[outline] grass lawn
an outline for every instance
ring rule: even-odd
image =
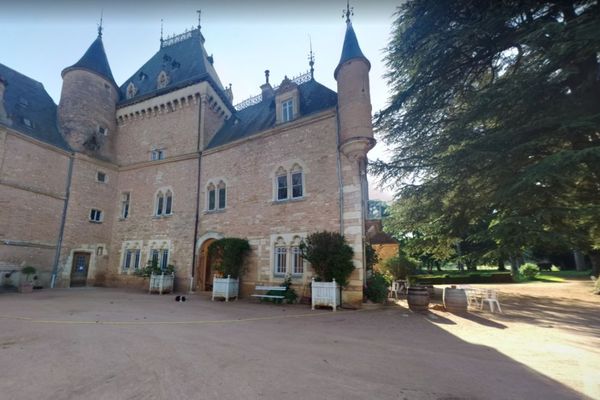
[[[535,280],[539,281],[550,282],[562,282],[568,279],[588,279],[592,270],[579,271],[571,270],[564,270],[562,271],[547,271],[541,272],[536,275]]]

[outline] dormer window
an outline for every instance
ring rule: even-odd
[[[166,72],[165,71],[161,71],[158,76],[157,81],[157,87],[158,89],[165,88],[169,83],[169,78]]]
[[[294,106],[293,101],[294,100],[290,99],[283,102],[282,103],[282,122],[288,122],[292,120],[293,120],[294,114]]]
[[[30,105],[29,104],[28,100],[23,97],[20,97],[19,100],[19,106],[21,106],[22,108],[26,108]]]
[[[98,132],[100,135],[107,136],[108,134],[108,129],[102,126],[98,126]]]
[[[33,124],[31,120],[27,118],[23,117],[22,120],[23,124],[28,127],[31,128],[33,127]]]
[[[145,72],[141,72],[138,75],[138,79],[141,81],[145,81],[143,80],[147,79],[147,74],[143,73]]]
[[[137,89],[133,83],[131,81],[127,87],[126,98],[129,99],[133,98],[136,94],[137,93]]]

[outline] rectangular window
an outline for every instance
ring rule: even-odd
[[[208,195],[209,199],[208,203],[208,209],[210,210],[214,210],[216,201],[215,200],[216,192],[213,188],[213,190],[210,190]]]
[[[159,265],[159,250],[153,249],[155,250],[152,250],[151,260],[151,264],[154,265]]]
[[[288,195],[288,190],[287,175],[282,175],[277,177],[277,200],[282,200],[287,199]]]
[[[226,205],[226,189],[224,188],[219,188],[218,199],[218,208],[220,209],[224,209]]]
[[[298,198],[303,196],[303,187],[302,176],[302,172],[294,172],[296,173],[292,173],[292,198]]]
[[[90,214],[90,221],[97,222],[101,222],[102,220],[102,211],[95,209],[91,209]]]
[[[285,122],[291,121],[293,118],[293,101],[292,99],[282,102],[282,121]]]
[[[275,274],[284,275],[286,272],[287,250],[287,248],[283,247],[276,247],[275,250]]]
[[[127,219],[129,214],[130,200],[130,193],[126,192],[122,194],[121,209],[121,218],[123,219]]]
[[[168,258],[169,252],[167,249],[163,249],[161,253],[161,260],[160,264],[161,270],[165,271],[168,265]]]
[[[296,275],[300,275],[304,273],[303,266],[303,259],[301,256],[301,252],[299,247],[296,246],[291,248],[292,262],[292,274]]]
[[[98,171],[97,174],[97,181],[103,183],[105,183],[107,180],[106,174],[103,172]]]
[[[164,159],[164,151],[160,149],[155,149],[157,150],[152,150],[151,155],[151,160],[160,160]]]

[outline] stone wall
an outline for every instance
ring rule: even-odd
[[[65,152],[20,134],[0,128],[0,270],[20,269],[23,265],[32,265],[38,270],[39,284],[48,286],[57,243],[64,204],[69,155]]]

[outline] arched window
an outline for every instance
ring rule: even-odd
[[[292,198],[299,198],[303,197],[304,192],[303,187],[303,175],[302,168],[297,164],[295,164],[292,169],[291,174]]]
[[[172,213],[172,200],[173,196],[171,191],[169,190],[166,191],[165,197],[164,214],[167,215],[171,215]]]
[[[226,206],[226,186],[224,182],[220,181],[217,187],[218,191],[218,209],[224,209]]]
[[[126,98],[129,99],[133,98],[136,94],[137,93],[137,89],[133,83],[131,81],[127,87],[126,94]]]
[[[215,210],[216,206],[216,191],[215,187],[212,183],[207,186],[207,205],[208,205],[207,209],[210,211]]]
[[[162,191],[159,191],[157,195],[156,196],[156,207],[155,214],[156,216],[160,216],[163,214],[164,198]]]
[[[284,200],[288,198],[288,182],[287,171],[281,167],[276,171],[276,200]]]
[[[157,79],[157,89],[160,89],[166,87],[169,83],[169,79],[168,75],[165,71],[161,71],[158,76]]]
[[[290,248],[291,258],[291,271],[290,271],[292,275],[302,275],[304,272],[304,268],[302,254],[300,247],[300,244],[302,240],[299,236],[295,236]]]
[[[287,271],[287,249],[285,241],[281,237],[277,239],[274,248],[274,259],[275,263],[274,268],[274,275],[285,275]]]

